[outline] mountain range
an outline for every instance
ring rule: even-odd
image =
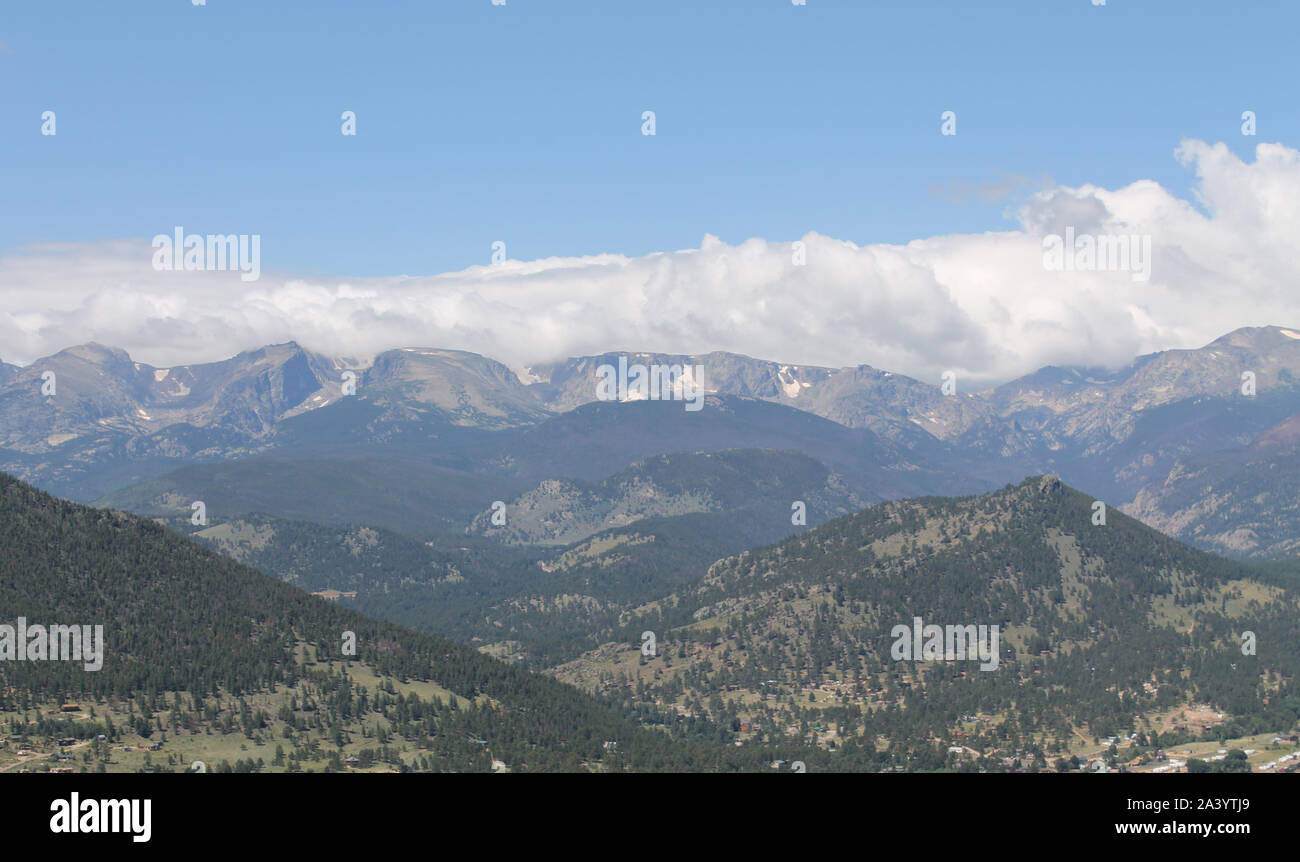
[[[701,576],[673,580],[660,559],[641,599],[631,578],[605,602],[617,612],[557,617],[535,609],[571,634],[586,625],[590,648],[540,674],[501,660],[503,641],[479,648],[375,620],[271,578],[138,516],[66,502],[0,474],[0,618],[6,624],[102,624],[102,663],[92,672],[73,661],[0,661],[0,717],[9,733],[0,746],[0,771],[43,771],[69,759],[86,771],[184,771],[197,759],[219,771],[768,771],[794,763],[797,771],[1067,771],[1084,767],[1167,770],[1169,748],[1210,752],[1231,739],[1248,741],[1236,770],[1293,770],[1295,730],[1300,726],[1299,569],[1251,566],[1190,548],[1118,512],[1099,523],[1093,499],[1050,476],[1033,477],[988,495],[890,501],[801,530],[776,544],[723,554]],[[513,547],[470,535],[454,557],[397,535],[267,521],[209,529],[204,542],[299,560],[350,554],[364,567],[354,585],[391,587],[424,571],[431,587],[466,584],[483,592],[502,574],[483,549]],[[592,542],[568,548],[539,568],[591,593],[602,589],[600,576],[581,572]],[[898,647],[922,639],[921,625],[968,629],[980,653]],[[632,525],[650,544],[683,545],[662,528],[674,519],[648,518]],[[628,536],[604,531],[592,541],[629,545]],[[517,549],[520,573],[536,562]]]
[[[1201,348],[1146,354],[1120,370],[1050,367],[987,391],[968,392],[864,366],[836,369],[789,365],[732,354],[607,353],[514,370],[485,357],[457,351],[417,348],[390,350],[368,362],[314,354],[292,343],[250,351],[219,363],[158,368],[134,362],[123,351],[92,344],[74,347],[24,366],[0,365],[0,468],[60,495],[160,515],[177,514],[178,501],[231,499],[221,510],[385,527],[407,532],[467,529],[518,542],[576,541],[631,516],[609,500],[608,482],[650,457],[760,449],[802,454],[819,462],[829,475],[828,498],[867,504],[910,496],[983,492],[1031,474],[1051,472],[1172,535],[1228,555],[1276,560],[1294,553],[1300,526],[1295,500],[1296,417],[1300,415],[1300,330],[1274,326],[1236,330]],[[598,401],[598,369],[621,358],[645,364],[702,366],[705,406],[692,414],[676,402]],[[680,508],[728,511],[715,488],[678,488],[676,502],[647,506],[645,514],[670,515]],[[495,532],[483,519],[497,500],[522,517]],[[544,506],[538,500],[560,488],[564,492]],[[831,501],[821,517],[839,511]],[[52,372],[54,390],[42,394]]]

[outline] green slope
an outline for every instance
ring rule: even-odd
[[[193,747],[192,736],[243,732],[250,745],[266,746],[281,734],[298,750],[334,746],[337,754],[353,736],[382,742],[392,767],[488,771],[494,758],[517,770],[756,768],[763,755],[654,732],[570,687],[501,662],[451,641],[377,622],[303,592],[197,546],[153,523],[115,511],[98,510],[61,501],[0,473],[0,621],[12,625],[20,615],[31,623],[104,625],[106,644],[102,670],[87,672],[79,662],[0,661],[0,714],[11,732],[63,731],[87,740],[104,731],[113,742],[123,731],[92,720],[61,725],[41,708],[75,698],[101,714],[135,715],[137,735],[154,730]],[[344,632],[356,633],[356,656],[343,655]],[[314,701],[310,716],[300,712],[300,695]]]
[[[639,610],[603,647],[557,669],[556,675],[599,692],[634,690],[646,706],[695,710],[761,726],[760,739],[792,733],[837,748],[843,757],[884,767],[937,768],[953,763],[947,748],[958,742],[991,764],[1006,756],[1067,753],[1080,739],[1141,731],[1171,740],[1203,733],[1179,718],[1181,709],[1207,703],[1227,717],[1209,719],[1210,734],[1291,730],[1299,718],[1300,608],[1295,593],[1262,581],[1257,570],[1180,544],[1111,509],[1104,525],[1092,524],[1093,499],[1050,478],[1035,478],[988,496],[954,499],[932,498],[889,503],[838,519],[774,545],[719,561],[703,580]],[[917,618],[938,625],[997,625],[1000,630],[999,665],[987,672],[972,662],[895,660],[893,627]],[[629,647],[642,629],[658,632],[659,656],[647,661]],[[1242,655],[1242,632],[1255,635],[1256,655]]]

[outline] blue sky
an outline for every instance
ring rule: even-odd
[[[1010,228],[1006,211],[1047,176],[1057,184],[1117,187],[1145,177],[1184,197],[1196,178],[1172,156],[1182,138],[1222,141],[1246,159],[1260,140],[1296,145],[1296,3],[1049,0],[1017,2],[750,2],[590,2],[457,0],[374,2],[137,1],[13,3],[0,21],[0,164],[4,164],[0,254],[31,243],[153,236],[179,225],[198,233],[261,233],[263,268],[320,276],[428,274],[488,263],[492,241],[503,240],[514,260],[611,252],[633,255],[698,246],[706,232],[733,244],[754,236],[791,241],[811,230],[862,244]],[[1030,183],[1004,202],[960,201],[933,188],[999,182],[1010,174]],[[1259,137],[1241,136],[1241,111],[1258,113]],[[944,110],[957,112],[958,135],[938,133]],[[358,135],[340,135],[342,111],[356,111]],[[641,111],[657,112],[657,135],[641,135]],[[57,136],[39,134],[44,110],[57,113]]]

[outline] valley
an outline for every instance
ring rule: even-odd
[[[471,353],[408,347],[361,362],[279,345],[209,366],[155,369],[93,344],[6,373],[0,385],[3,468],[58,494],[146,518],[179,541],[279,579],[293,593],[342,615],[355,613],[450,643],[525,679],[546,678],[634,728],[727,751],[726,769],[779,761],[852,771],[1162,769],[1175,752],[1245,740],[1250,767],[1291,768],[1257,738],[1294,735],[1300,704],[1295,688],[1299,577],[1293,572],[1295,416],[1300,415],[1300,341],[1275,326],[1235,332],[1198,351],[1166,351],[1119,370],[1049,369],[983,393],[954,395],[887,371],[795,367],[730,355],[635,354],[638,362],[704,369],[698,412],[670,400],[599,400],[600,368],[628,361],[613,353],[516,371]],[[495,759],[524,768],[608,769],[609,749],[529,756],[431,730],[501,706],[493,696],[339,657],[294,625],[293,670],[230,686],[213,678],[197,693],[171,676],[147,699],[132,685],[95,696],[115,731],[77,755],[89,767],[141,769],[152,738],[132,729],[145,714],[170,748],[147,767],[180,769],[187,758],[268,771],[364,769],[491,769]],[[937,654],[891,657],[892,629],[915,620],[996,633],[992,661],[950,663]],[[58,734],[27,731],[52,704],[30,690],[0,713],[24,746]],[[1170,722],[1169,715],[1212,703],[1214,722]],[[60,383],[53,398],[32,400],[32,385],[49,369]],[[346,706],[302,716],[301,704],[335,697]],[[1241,367],[1256,369],[1250,397],[1233,391]],[[401,712],[408,699],[426,720],[421,734]],[[1240,654],[1244,631],[1258,639],[1258,653]],[[1092,521],[1095,499],[1107,504],[1105,525]]]

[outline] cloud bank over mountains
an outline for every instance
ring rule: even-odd
[[[1148,179],[1118,189],[1053,187],[1036,193],[1018,209],[1016,230],[917,239],[905,245],[860,245],[812,233],[803,236],[803,265],[793,242],[751,239],[733,246],[707,235],[699,247],[632,258],[611,254],[484,265],[441,275],[370,278],[306,278],[276,268],[274,235],[262,235],[261,280],[243,283],[238,272],[155,272],[150,239],[39,245],[0,256],[0,359],[21,364],[87,340],[122,347],[138,360],[161,366],[220,359],[249,348],[292,340],[318,352],[363,358],[396,346],[435,346],[483,353],[514,366],[615,349],[697,353],[723,349],[793,364],[839,366],[866,364],[937,382],[943,370],[955,370],[969,387],[1016,377],[1050,363],[1114,367],[1153,350],[1199,346],[1241,325],[1299,325],[1300,152],[1279,144],[1258,144],[1254,162],[1243,162],[1224,145],[1188,140],[1174,154],[1197,176],[1195,201],[1181,200]],[[1075,235],[1151,236],[1150,280],[1136,282],[1129,271],[1052,271],[1044,265],[1044,237],[1071,229]],[[185,225],[186,232],[257,233],[257,225]],[[510,237],[484,237],[485,261],[493,241]]]

